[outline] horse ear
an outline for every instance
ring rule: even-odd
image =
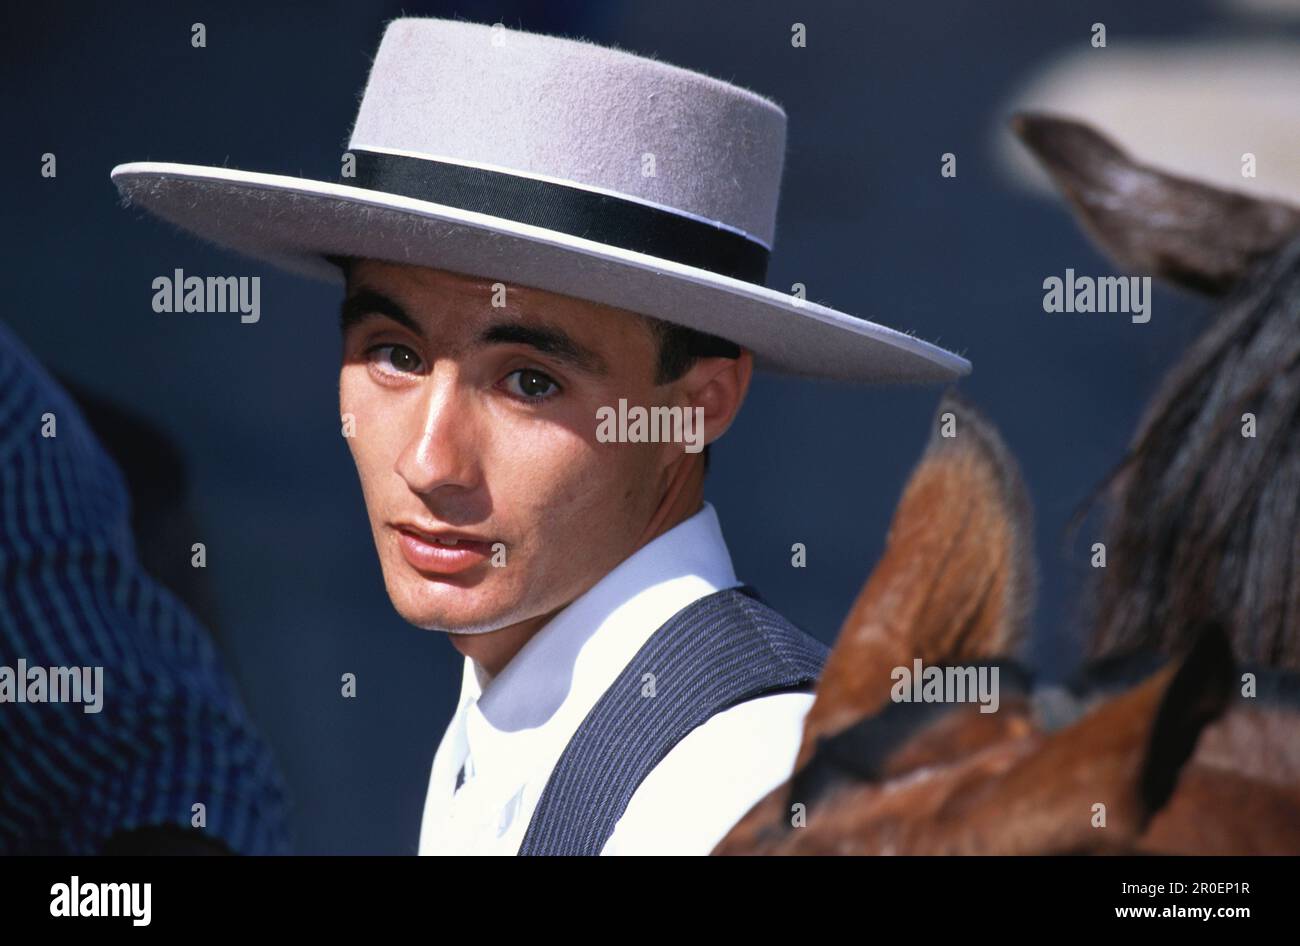
[[[1011,118],[1011,128],[1041,163],[1068,200],[1085,231],[1116,264],[1127,271],[1156,276],[1183,287],[1211,295],[1225,295],[1259,261],[1276,253],[1289,238],[1300,232],[1300,210],[1276,201],[1259,199],[1182,178],[1139,163],[1091,126],[1067,118],[1024,112]]]
[[[967,662],[1014,652],[1025,637],[1033,603],[1035,579],[1030,505],[1017,465],[992,424],[951,390],[941,399],[929,445],[908,482],[894,516],[883,555],[845,621],[819,681],[816,700],[806,719],[804,742],[796,768],[809,757],[818,736],[839,731],[888,702],[893,667],[909,666],[916,657],[930,664]]]

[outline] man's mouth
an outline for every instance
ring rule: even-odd
[[[449,530],[431,529],[407,523],[391,524],[397,534],[398,544],[404,557],[413,568],[423,573],[446,575],[465,571],[487,560],[493,553],[493,542],[487,539]]]

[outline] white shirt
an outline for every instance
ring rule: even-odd
[[[679,610],[712,592],[739,586],[713,506],[705,502],[701,511],[636,551],[540,629],[493,679],[471,657],[465,660],[460,701],[434,758],[421,829],[419,854],[516,854],[549,776],[579,724],[652,634]],[[719,712],[679,741],[639,785],[601,854],[707,854],[755,803],[790,776],[813,694],[785,692],[753,698]],[[467,777],[458,791],[454,786],[463,762]]]

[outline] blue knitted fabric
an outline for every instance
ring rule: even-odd
[[[0,854],[92,854],[113,834],[145,826],[191,827],[193,804],[206,806],[206,835],[240,854],[287,853],[287,795],[268,748],[247,717],[208,633],[178,600],[140,568],[129,527],[129,502],[120,472],[94,437],[71,399],[0,323],[0,666],[101,667],[102,711],[90,714],[73,702],[0,702]],[[56,437],[42,437],[43,414],[55,415]]]
[[[683,609],[656,631],[591,710],[564,750],[544,790],[520,848],[519,855],[599,855],[642,780],[686,734],[728,706],[771,692],[809,687],[816,682],[829,650],[742,589],[728,589],[706,596]],[[653,696],[648,695],[648,674],[653,676]]]

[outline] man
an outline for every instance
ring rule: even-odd
[[[763,287],[784,155],[785,115],[767,99],[706,76],[596,45],[457,21],[399,18],[383,34],[337,184],[220,168],[145,163],[120,166],[112,175],[126,198],[202,236],[308,275],[346,279],[340,404],[390,598],[409,623],[447,633],[465,659],[460,705],[435,755],[421,833],[420,853],[707,853],[748,808],[789,773],[825,648],[760,602],[736,577],[712,507],[702,499],[707,445],[725,433],[744,400],[755,365],[798,374],[860,381],[943,381],[969,371],[966,360],[902,333]]]

